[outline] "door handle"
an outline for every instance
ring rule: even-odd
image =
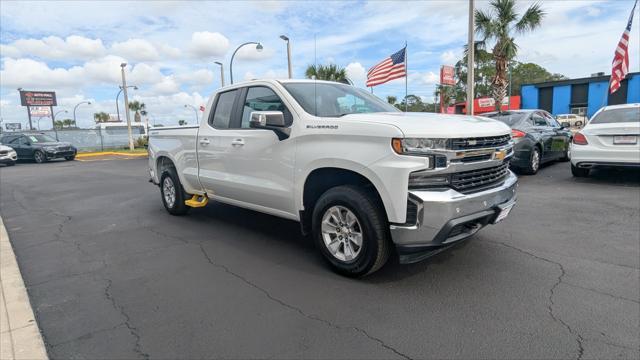
[[[241,138],[237,138],[239,139],[234,139],[231,143],[232,146],[243,146],[244,144],[244,140]]]
[[[210,140],[206,138],[204,138],[199,141],[201,145],[206,145],[210,144]]]

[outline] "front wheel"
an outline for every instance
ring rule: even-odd
[[[324,193],[317,202],[313,210],[312,223],[312,230],[315,243],[322,255],[335,271],[341,274],[352,277],[360,277],[374,272],[384,265],[388,258],[390,250],[390,238],[387,220],[382,206],[372,193],[359,187],[347,185],[335,187]]]
[[[43,163],[47,161],[45,154],[41,151],[40,150],[36,150],[34,153],[34,158],[35,162],[39,164]]]
[[[71,156],[67,156],[66,155],[65,160],[69,161],[73,161],[75,159],[75,155]]]
[[[185,203],[185,193],[176,172],[175,168],[169,168],[163,172],[160,182],[161,195],[164,207],[170,214],[178,216],[187,214],[190,209]]]

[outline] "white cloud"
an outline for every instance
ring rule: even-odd
[[[275,52],[273,48],[264,48],[260,51],[256,50],[256,45],[250,44],[239,49],[236,55],[235,59],[242,60],[255,61],[259,61],[267,59],[273,56]]]
[[[366,71],[362,64],[358,62],[353,62],[348,64],[345,68],[347,76],[350,80],[356,84],[364,84],[366,77]]]
[[[163,75],[160,70],[156,66],[152,66],[145,63],[137,63],[133,68],[128,78],[128,83],[135,85],[141,85],[154,84],[159,82],[163,80]]]
[[[191,37],[190,50],[196,57],[218,57],[222,56],[227,52],[229,45],[229,40],[223,35],[217,32],[214,33],[205,31],[206,32],[194,32]]]
[[[89,59],[99,57],[104,55],[106,51],[101,39],[92,39],[81,36],[71,35],[64,39],[54,36],[50,36],[40,39],[20,39],[15,41],[9,45],[3,45],[2,52],[2,56],[20,57],[21,56],[32,56],[47,59],[63,59],[67,60],[80,59]]]
[[[185,73],[176,74],[176,78],[179,82],[188,84],[197,85],[206,85],[211,84],[214,80],[214,75],[211,70],[203,69],[193,71]]]
[[[157,83],[152,87],[152,91],[158,94],[166,95],[178,92],[180,89],[178,84],[173,76],[165,76],[161,81]]]
[[[443,52],[440,57],[443,65],[452,65],[460,59],[460,56],[450,49],[449,51]]]
[[[159,53],[155,46],[148,41],[141,39],[130,39],[123,42],[117,42],[112,45],[111,50],[114,54],[119,55],[134,61],[156,61],[160,59]]]

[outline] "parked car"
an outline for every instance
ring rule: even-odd
[[[590,169],[601,167],[640,167],[640,146],[639,142],[640,132],[640,103],[608,106],[601,109],[594,115],[584,128],[575,134],[571,147],[571,170],[573,175],[577,177],[585,177],[589,175]]]
[[[512,110],[514,111],[495,112],[483,114],[484,116],[501,121],[511,127],[512,138],[515,143],[514,149],[515,153],[510,165],[521,173],[532,175],[537,173],[541,164],[551,161],[568,161],[570,157],[570,145],[572,136],[569,123],[559,124],[553,116],[544,110]]]
[[[3,135],[0,139],[0,143],[10,147],[16,151],[18,160],[24,160],[28,159],[33,160],[38,163],[42,163],[52,159],[61,158],[68,160],[74,160],[77,152],[77,149],[69,143],[64,142],[60,142],[48,135],[41,133],[11,133]]]
[[[352,86],[333,82],[306,80],[260,80],[224,87],[211,97],[199,126],[150,129],[149,169],[152,182],[159,185],[162,202],[171,215],[184,215],[192,207],[204,206],[210,199],[301,222],[302,233],[311,233],[320,253],[336,271],[349,276],[361,276],[374,272],[384,264],[395,246],[401,263],[417,262],[471,236],[488,224],[494,224],[505,218],[515,204],[517,179],[507,166],[513,153],[509,127],[498,121],[480,117],[426,113],[404,113],[365,91]]]
[[[558,122],[562,124],[564,122],[568,122],[572,128],[580,128],[584,126],[586,122],[586,118],[584,116],[580,116],[576,114],[560,114],[555,117]]]
[[[17,160],[17,154],[15,150],[14,149],[4,145],[0,145],[0,164],[4,164],[8,166],[13,166]]]

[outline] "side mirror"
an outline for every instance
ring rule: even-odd
[[[569,122],[562,122],[561,124],[562,128],[570,128],[571,126]]]
[[[284,115],[283,112],[277,111],[255,111],[250,113],[250,128],[261,128],[280,127],[284,127],[285,125]]]

